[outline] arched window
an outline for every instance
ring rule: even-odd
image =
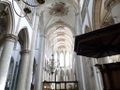
[[[62,51],[60,54],[60,67],[64,67],[64,55]]]

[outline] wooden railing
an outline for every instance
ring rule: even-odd
[[[43,84],[43,90],[79,90],[78,87],[78,82],[76,81],[44,81]]]
[[[102,90],[120,90],[120,62],[116,62],[118,63],[114,63],[102,64],[98,64],[96,65],[99,69],[101,73],[103,81],[104,89]]]

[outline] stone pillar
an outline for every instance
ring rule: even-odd
[[[82,78],[80,74],[81,74],[80,67],[79,63],[80,65],[80,60],[79,56],[78,56],[74,53],[75,60],[75,64],[76,74],[77,77],[76,77],[79,83],[79,90],[83,90],[83,87]]]
[[[95,63],[95,60],[92,60],[93,70],[94,71],[94,77],[95,77],[96,88],[97,90],[103,90],[102,85],[101,83],[103,82],[100,80],[100,73],[97,71],[97,68],[95,66],[96,63]],[[90,29],[93,30],[93,27],[92,27],[91,21],[90,21],[90,15],[89,15],[89,11],[87,7],[87,17],[88,17],[88,21],[90,26]],[[99,58],[103,60],[99,60],[100,62],[99,63],[105,63],[108,62],[107,58]],[[103,59],[104,59],[104,60]],[[101,62],[102,61],[102,62]],[[104,62],[103,61],[104,61]],[[98,63],[98,62],[97,63]]]
[[[75,12],[75,22],[76,20],[75,25],[76,35],[79,35],[83,33],[82,28],[81,24],[82,26],[80,19],[80,15],[78,11],[76,14]]]
[[[8,34],[7,36],[6,34],[4,46],[1,56],[0,61],[0,90],[4,90],[5,88],[7,77],[8,72],[9,70],[9,66],[11,58],[12,52],[14,47],[14,43],[16,40],[17,39],[16,36],[12,35],[13,34]]]
[[[92,59],[93,70],[95,79],[96,86],[96,90],[103,90],[102,82],[100,78],[101,78],[100,73],[96,67],[95,68],[95,64],[97,64],[97,60],[96,59]]]
[[[85,82],[84,71],[83,64],[82,57],[75,54],[74,54],[76,61],[76,66],[78,74],[77,72],[77,74],[79,85],[79,87],[80,85],[79,90],[86,90]],[[75,19],[76,23],[75,24],[76,35],[79,35],[83,33],[80,18],[81,17],[79,12],[76,12],[75,15],[76,16]]]
[[[26,87],[27,74],[29,63],[29,55],[30,51],[26,49],[27,50],[22,50],[21,53],[21,57],[19,70],[17,84],[17,86],[16,90],[27,90],[25,89]]]
[[[36,73],[35,87],[35,90],[42,90],[43,84],[42,86],[43,76],[43,64],[44,58],[45,44],[45,37],[42,33],[40,36],[40,58],[38,62]]]
[[[80,55],[80,63],[79,61],[80,66],[81,76],[82,77],[81,80],[82,78],[83,90],[86,90],[85,78],[84,67],[83,66],[84,62],[83,64],[83,59]]]
[[[44,59],[45,55],[44,57],[45,47],[45,36],[44,27],[44,23],[43,16],[44,12],[42,12],[40,18],[40,22],[39,22],[41,26],[40,27],[40,41],[39,46],[40,44],[39,51],[40,52],[39,59],[37,65],[37,67],[35,75],[35,90],[42,90],[43,84],[42,86],[43,76],[43,65]]]
[[[30,90],[32,81],[33,67],[34,60],[35,54],[35,47],[36,41],[38,30],[39,16],[37,16],[34,18],[34,21],[33,25],[34,23],[33,29],[34,29],[32,37],[32,44],[31,42],[32,46],[31,44],[31,49],[29,61],[29,68],[27,76],[26,85],[26,89],[24,90]]]
[[[75,59],[75,61],[76,65],[75,63],[76,67],[76,73],[79,84],[79,90],[86,90],[85,81],[84,73],[83,64],[82,57],[75,54],[74,53]]]

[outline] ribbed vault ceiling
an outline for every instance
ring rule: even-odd
[[[49,53],[50,55],[55,52],[73,52],[74,45],[74,41],[73,36],[75,32],[75,16],[76,10],[78,3],[79,0],[46,0],[46,5],[45,3],[46,7],[44,13],[44,19],[43,17],[44,23],[46,27],[47,28],[45,32],[47,37],[47,49],[45,50],[49,51]],[[46,53],[48,53],[47,51]]]
[[[50,29],[47,35],[47,36],[49,40],[50,47],[52,47],[54,51],[69,51],[73,50],[73,37],[72,33],[70,29],[64,26],[60,26],[58,27],[54,27]]]

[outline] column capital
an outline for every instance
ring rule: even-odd
[[[31,50],[25,49],[21,51],[20,54],[27,54],[28,53],[29,55],[30,51]]]
[[[18,40],[18,37],[12,34],[6,34],[4,37],[6,40],[14,42]]]

